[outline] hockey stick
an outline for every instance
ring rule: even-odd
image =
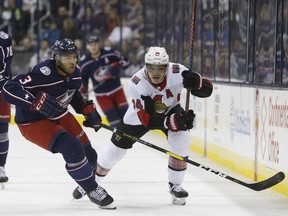
[[[193,8],[191,18],[190,34],[189,41],[189,68],[190,72],[192,72],[193,60],[193,54],[194,40],[195,28],[196,12],[197,0],[194,0],[193,3]],[[190,95],[190,89],[187,89],[186,96],[185,112],[187,112],[189,111]]]
[[[102,127],[113,132],[115,134],[117,134],[124,137],[140,143],[157,150],[179,160],[185,161],[190,164],[200,168],[204,170],[215,174],[220,177],[227,179],[233,182],[241,185],[251,189],[255,191],[259,191],[264,190],[273,186],[279,183],[285,178],[285,174],[283,172],[279,172],[273,176],[267,179],[260,182],[252,183],[246,183],[240,180],[228,175],[213,169],[205,165],[198,163],[187,158],[173,153],[173,152],[167,150],[152,144],[136,137],[128,134],[115,128],[113,128],[107,125],[103,124],[101,124]]]

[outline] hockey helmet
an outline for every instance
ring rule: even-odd
[[[167,53],[165,48],[161,47],[150,47],[148,51],[145,55],[145,64],[158,65],[167,65],[169,62],[169,55]]]
[[[55,55],[59,55],[59,56],[67,54],[72,54],[74,53],[78,55],[76,56],[79,56],[79,52],[77,47],[74,42],[70,39],[66,38],[58,40],[57,40],[51,48],[52,50],[52,54],[54,58]]]
[[[96,34],[92,34],[88,36],[87,39],[87,43],[99,42],[99,39],[97,35]]]

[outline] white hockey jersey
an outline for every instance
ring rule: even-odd
[[[137,72],[133,76],[130,80],[128,84],[128,91],[131,98],[132,102],[127,111],[123,119],[125,124],[136,125],[140,125],[142,124],[137,114],[140,109],[144,109],[144,101],[141,97],[141,95],[146,96],[150,96],[154,103],[154,108],[156,112],[161,113],[167,114],[172,108],[179,104],[181,92],[183,88],[183,83],[182,85],[183,78],[181,74],[183,70],[188,70],[188,68],[183,65],[176,63],[170,62],[167,68],[165,80],[161,83],[166,82],[166,85],[154,85],[150,83],[146,74],[144,67]]]

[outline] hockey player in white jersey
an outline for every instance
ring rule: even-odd
[[[170,151],[183,157],[188,157],[189,155],[191,140],[188,135],[188,130],[193,128],[193,123],[195,115],[193,110],[185,111],[180,105],[180,96],[183,86],[191,90],[191,94],[200,97],[208,97],[212,94],[213,87],[212,83],[197,73],[191,72],[183,65],[176,63],[169,62],[169,57],[164,47],[150,47],[145,56],[145,66],[132,76],[128,85],[129,94],[131,97],[132,102],[127,111],[122,121],[118,126],[119,131],[123,131],[135,137],[140,138],[150,130],[158,129],[163,131],[167,137],[170,147]],[[113,134],[110,142],[102,147],[98,155],[96,175],[96,179],[98,183],[105,177],[115,164],[119,162],[125,155],[128,149],[132,148],[134,141],[118,134]],[[187,162],[169,156],[168,163],[168,184],[170,193],[172,196],[172,203],[178,205],[185,205],[188,192],[181,187],[187,166]],[[81,188],[74,189],[73,195],[76,200],[80,198],[86,193],[81,193]]]

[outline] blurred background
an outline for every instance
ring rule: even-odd
[[[167,50],[171,60],[189,66],[189,39],[192,9],[194,0],[71,0],[0,0],[0,29],[10,33],[14,40],[14,52],[13,71],[14,75],[27,72],[31,66],[50,56],[50,47],[57,39],[67,37],[73,39],[83,55],[86,51],[86,36],[92,32],[99,34],[103,46],[110,46],[118,50],[129,59],[132,64],[128,69],[122,72],[122,77],[129,77],[142,67],[146,49],[150,46],[164,46]],[[287,35],[288,25],[287,18],[288,0],[199,0],[197,4],[195,35],[193,53],[193,69],[198,72],[216,82],[241,83],[249,85],[257,85],[281,87],[286,87],[288,83],[288,60]]]

